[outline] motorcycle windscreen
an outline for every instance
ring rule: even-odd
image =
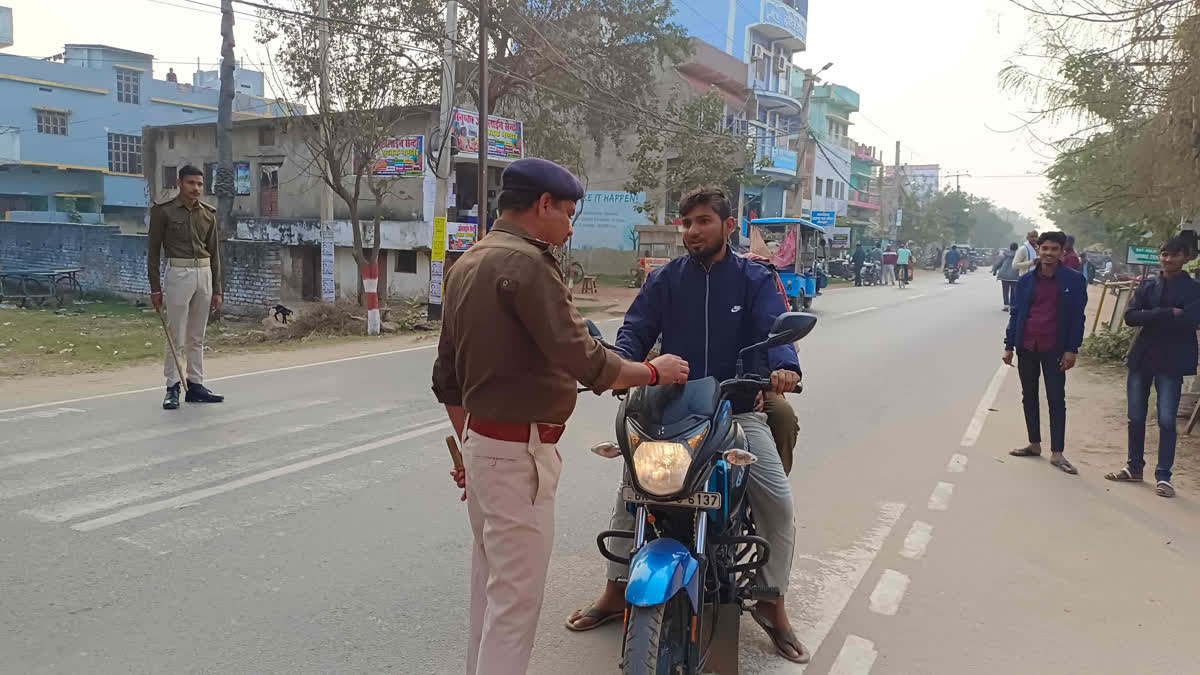
[[[690,381],[683,385],[663,385],[652,387],[640,387],[632,390],[625,403],[625,415],[645,433],[658,439],[669,439],[686,432],[712,418],[720,402],[719,382],[712,377]]]

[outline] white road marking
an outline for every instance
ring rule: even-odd
[[[802,569],[800,565],[794,566],[789,591],[791,620],[798,637],[815,654],[839,618],[868,571],[905,509],[905,504],[888,502],[880,505],[880,511],[873,527],[850,546],[816,556],[798,555],[797,559],[815,562],[818,566],[816,570]],[[792,674],[797,672],[796,666],[780,659],[765,638],[761,643],[743,640],[740,655],[743,672]],[[748,618],[751,624],[742,630],[758,627]]]
[[[830,675],[865,675],[869,674],[878,654],[875,648],[874,643],[858,636],[851,634],[846,639],[830,671]]]
[[[877,306],[872,306],[840,314],[839,317],[847,317],[871,311],[879,309]]]
[[[32,412],[7,418],[0,418],[0,423],[7,422],[19,422],[34,419],[47,419],[70,413],[85,413],[86,410],[75,408],[69,408],[61,407],[43,411]]]
[[[884,615],[891,616],[895,615],[904,596],[910,581],[908,576],[891,569],[886,569],[883,573],[869,599],[869,606],[872,611]]]
[[[928,503],[928,509],[936,511],[944,511],[948,510],[951,497],[955,486],[951,483],[945,482],[939,482],[931,494]]]
[[[392,436],[369,443],[245,477],[233,481],[154,502],[130,507],[103,517],[79,523],[70,527],[77,531],[86,532],[120,523],[164,510],[183,507],[211,497],[317,466],[381,448],[447,428],[451,424],[446,421]]]
[[[927,293],[922,293],[920,294],[916,294],[905,299],[909,301],[910,301],[924,297],[926,297]]]
[[[1006,376],[1011,367],[1001,364],[994,374],[977,407],[959,444],[963,447],[971,447],[976,443],[981,433],[990,409],[993,405],[1004,382]]]
[[[965,472],[968,461],[967,456],[960,454],[954,453],[948,462],[946,470],[951,473],[961,473]]]
[[[201,419],[191,424],[183,425],[164,425],[149,429],[141,429],[117,434],[79,446],[29,452],[4,456],[0,457],[0,469],[47,460],[58,459],[90,451],[123,446],[135,443],[186,433],[191,431],[208,429],[291,411],[328,404],[330,400],[312,400],[314,401],[293,402],[264,408],[248,409],[232,414]],[[3,490],[0,490],[0,498],[3,498]]]
[[[377,430],[341,438],[336,441],[319,445],[308,445],[284,455],[273,455],[250,462],[238,463],[237,458],[215,470],[203,466],[191,468],[178,474],[145,482],[119,486],[109,490],[77,497],[71,500],[23,510],[22,514],[44,522],[65,522],[140,501],[156,498],[194,488],[201,484],[212,483],[250,472],[313,456],[350,444],[378,437],[381,433]],[[386,407],[338,416],[324,422],[279,429],[268,435],[242,439],[234,444],[226,444],[189,451],[185,456],[192,456],[254,444],[275,438],[280,438],[392,411],[395,407]],[[137,468],[179,460],[179,455],[161,459],[152,457]],[[404,431],[432,423],[437,420],[428,420],[397,430]],[[105,476],[122,471],[104,470]]]
[[[923,557],[931,540],[933,525],[919,520],[914,522],[905,538],[901,552],[902,557],[912,559],[918,559]]]
[[[206,382],[213,382],[307,368],[391,355],[431,349],[435,348],[437,344],[419,346],[342,358],[237,374],[212,378],[206,378]],[[156,386],[68,399],[27,405],[0,410],[0,414],[4,414],[58,405],[64,405],[86,401],[102,399],[162,390],[162,386]],[[597,323],[608,323],[624,319],[620,317],[603,320]]]

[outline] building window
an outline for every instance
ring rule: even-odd
[[[395,273],[416,274],[417,270],[417,255],[415,250],[393,250],[396,260],[395,269]]]
[[[141,72],[119,68],[117,70],[117,98],[118,102],[137,104],[140,102],[140,82]]]
[[[163,189],[175,189],[177,186],[178,171],[176,166],[163,166],[162,171],[162,175]]]
[[[67,112],[39,109],[37,111],[37,133],[67,136]]]
[[[167,135],[168,145],[168,149],[175,149],[175,140],[176,140],[174,131],[168,131]]]
[[[205,181],[204,192],[207,195],[215,195],[215,182],[218,165],[217,163],[204,163],[204,177]]]
[[[815,178],[815,196],[823,196],[823,186],[824,182],[822,178]]]
[[[108,138],[109,171],[116,173],[133,174],[142,174],[142,157],[141,140],[139,136],[109,133]]]
[[[275,145],[275,130],[274,126],[264,126],[258,128],[258,144],[261,146]]]

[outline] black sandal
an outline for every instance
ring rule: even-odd
[[[809,662],[811,655],[804,646],[796,637],[792,630],[782,631],[776,628],[771,620],[764,615],[760,614],[756,605],[750,612],[752,617],[771,639],[779,655],[792,662],[799,664],[805,664]],[[795,651],[797,656],[791,656],[784,648],[785,646]]]
[[[1069,461],[1064,458],[1060,460],[1052,460],[1051,464],[1065,473],[1072,475],[1076,475],[1078,472]]]
[[[1126,467],[1119,471],[1109,473],[1104,476],[1105,479],[1116,482],[1139,482],[1143,481],[1143,476],[1141,473],[1133,474],[1128,467]]]
[[[1042,455],[1040,448],[1036,449],[1032,446],[1026,446],[1026,447],[1015,449],[1009,452],[1010,456],[1021,457],[1034,457]]]

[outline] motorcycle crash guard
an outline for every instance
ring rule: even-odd
[[[686,588],[694,613],[699,611],[700,589],[699,564],[687,548],[676,540],[663,538],[651,541],[642,546],[632,559],[629,570],[629,580],[626,590],[626,599],[629,604],[645,607],[663,604],[682,588]]]

